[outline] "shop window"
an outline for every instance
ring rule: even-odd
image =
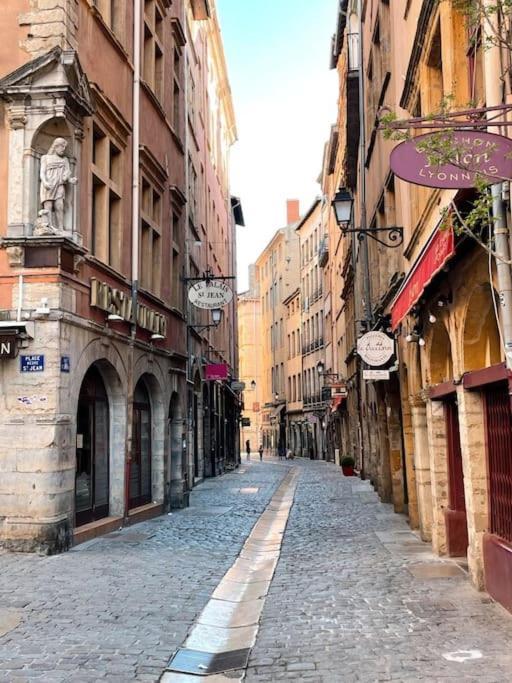
[[[431,113],[437,110],[441,105],[443,98],[443,71],[442,56],[441,27],[438,19],[436,28],[434,32],[425,64],[425,87],[422,91],[425,100],[426,108],[423,114]]]
[[[152,441],[151,436],[152,424],[151,407],[148,392],[142,379],[135,387],[133,407],[133,436],[132,457],[130,461],[129,478],[129,507],[133,508],[152,502],[151,471]]]
[[[109,409],[108,400],[104,384],[100,374],[93,366],[87,373],[83,381],[79,397],[77,414],[75,501],[75,522],[77,526],[106,517],[109,513]]]
[[[162,202],[160,194],[144,176],[141,183],[141,249],[140,282],[142,287],[157,295],[160,295],[161,277],[161,262],[162,258],[161,247],[161,238]]]
[[[117,270],[121,270],[121,227],[122,195],[121,191],[123,179],[122,166],[122,152],[99,127],[94,126],[92,140],[92,231],[91,250],[94,256]]]

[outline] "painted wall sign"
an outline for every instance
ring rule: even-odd
[[[70,357],[68,356],[61,356],[61,364],[60,368],[62,373],[69,373],[70,371]]]
[[[189,301],[196,307],[209,310],[217,308],[221,308],[229,304],[233,298],[233,292],[225,283],[219,280],[203,280],[196,283],[189,288],[188,295]]]
[[[387,370],[363,370],[363,380],[389,380],[390,376],[390,372]]]
[[[224,363],[218,364],[207,364],[205,367],[205,378],[207,381],[220,380],[224,380],[228,378],[228,365]]]
[[[475,186],[475,179],[480,174],[487,180],[499,182],[503,179],[512,178],[512,139],[490,133],[475,131],[448,131],[444,133],[428,133],[403,142],[393,149],[390,159],[391,168],[398,177],[408,182],[429,187],[449,189],[471,188]],[[427,142],[429,138],[433,139],[433,149],[441,148],[445,144],[448,149],[453,151],[453,159],[451,163],[439,166],[431,166],[425,152],[418,149],[419,144]]]
[[[132,312],[132,303],[131,294],[114,288],[107,284],[91,278],[91,292],[90,305],[100,309],[110,314],[118,315],[124,320],[131,323],[133,319]],[[159,334],[166,338],[167,335],[167,320],[165,316],[156,312],[142,304],[137,304],[136,321],[138,326],[155,334]]]
[[[388,337],[385,333],[378,331],[372,331],[365,334],[357,340],[357,352],[364,362],[371,366],[381,366],[388,362],[394,353],[394,339]]]
[[[252,411],[255,412],[259,412],[260,410],[260,403],[258,402],[254,402],[252,405]]]
[[[45,359],[44,355],[22,355],[20,358],[20,367],[22,373],[26,373],[43,372],[45,368]]]
[[[17,349],[18,349],[15,336],[11,335],[12,336],[0,336],[0,358],[15,358],[17,354]]]

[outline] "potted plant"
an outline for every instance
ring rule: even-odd
[[[342,458],[341,463],[342,471],[345,476],[354,476],[354,469],[355,461],[351,456],[346,456]]]

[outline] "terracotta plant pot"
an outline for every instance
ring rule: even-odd
[[[344,476],[354,476],[354,467],[352,466],[342,466],[342,469]]]

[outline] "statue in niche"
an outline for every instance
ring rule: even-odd
[[[43,209],[39,214],[34,234],[54,234],[64,232],[64,216],[66,184],[77,184],[77,179],[71,176],[71,170],[68,158],[64,154],[68,142],[63,138],[56,138],[52,144],[47,154],[42,156],[40,171],[40,199]]]

